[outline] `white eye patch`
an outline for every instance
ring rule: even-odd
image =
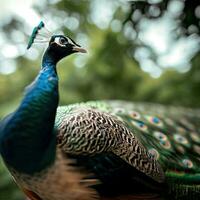
[[[70,44],[74,45],[73,41],[69,38],[67,37],[63,38],[65,37],[56,37],[54,41],[56,43],[60,46],[65,47],[66,44]]]

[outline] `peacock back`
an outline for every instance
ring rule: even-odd
[[[188,108],[165,106],[157,104],[143,103],[135,103],[123,101],[92,101],[85,103],[80,103],[68,106],[64,106],[58,107],[55,124],[56,128],[60,127],[64,119],[68,116],[72,116],[81,110],[85,110],[84,113],[91,109],[99,112],[106,113],[116,119],[126,127],[128,128],[133,135],[135,137],[140,141],[145,148],[150,156],[158,162],[164,171],[165,181],[166,185],[162,186],[166,188],[169,195],[173,194],[173,198],[192,198],[196,199],[199,195],[200,189],[200,127],[199,123],[200,119],[200,111]],[[98,162],[103,162],[100,164],[100,172],[98,177],[101,181],[110,182],[106,179],[109,175],[115,177],[113,182],[117,183],[118,179],[123,180],[123,177],[127,181],[126,177],[131,176],[129,171],[129,166],[126,166],[113,156],[108,155],[100,156],[100,158],[95,158],[87,160],[92,165],[98,166]],[[110,161],[115,162],[115,166],[123,166],[122,169],[117,169],[115,173],[104,166],[105,157]],[[148,180],[140,176],[139,178],[142,183],[146,181],[147,189],[151,184]],[[83,163],[87,162],[81,157],[79,160],[81,166],[84,165],[89,168],[92,167]],[[103,178],[103,174],[107,173]],[[95,170],[96,175],[98,170]],[[108,166],[110,169],[110,163]],[[124,172],[124,168],[127,173]]]

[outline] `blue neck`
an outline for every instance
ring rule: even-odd
[[[57,66],[56,65],[59,61],[60,60],[65,56],[67,55],[64,55],[60,54],[53,49],[49,46],[45,52],[42,60],[42,67],[47,66],[45,65],[51,66],[49,65],[53,66]]]
[[[57,60],[56,62],[56,60],[49,49],[47,49],[44,54],[42,60],[42,68],[47,67],[51,67],[55,69],[56,69]]]
[[[46,53],[43,58],[41,71],[33,83],[29,86],[23,99],[19,107],[15,112],[10,115],[1,123],[0,130],[0,151],[7,165],[12,167],[19,171],[26,173],[34,173],[39,171],[50,165],[54,160],[55,156],[56,144],[56,137],[54,131],[54,124],[56,111],[58,104],[59,97],[58,92],[58,79],[56,69],[56,62]]]

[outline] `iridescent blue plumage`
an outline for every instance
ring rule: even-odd
[[[42,66],[40,72],[32,84],[27,87],[25,95],[17,110],[4,119],[1,123],[0,130],[0,152],[6,164],[20,172],[29,173],[34,173],[50,165],[50,163],[54,160],[55,156],[56,146],[55,142],[56,138],[54,131],[54,124],[57,106],[58,106],[58,78],[56,70],[56,65],[63,57],[79,51],[77,49],[83,50],[74,43],[69,41],[65,36],[59,35],[53,35],[49,40],[49,45],[44,54],[42,61]],[[30,39],[31,42],[39,30],[44,27],[44,23],[40,21],[40,24],[34,29]],[[32,42],[28,44],[31,46]]]
[[[17,110],[2,122],[2,127],[0,138],[0,147],[1,153],[5,160],[8,165],[13,167],[19,171],[22,171],[28,173],[32,173],[42,169],[46,166],[50,164],[54,158],[55,148],[55,136],[53,130],[55,115],[58,103],[58,80],[56,72],[56,68],[54,64],[46,63],[44,57],[44,63],[42,68],[39,74],[35,80],[32,84],[27,90],[22,102]]]
[[[29,49],[35,40],[37,36],[37,42],[48,42],[49,44],[43,56],[41,70],[33,83],[26,88],[25,94],[19,106],[16,111],[6,117],[0,124],[0,152],[4,161],[15,180],[27,196],[31,199],[47,199],[58,200],[69,199],[70,194],[73,190],[66,193],[61,196],[60,195],[63,190],[75,180],[75,185],[80,196],[85,196],[86,200],[91,194],[89,190],[78,183],[82,177],[81,174],[73,172],[67,168],[67,160],[63,158],[57,150],[56,137],[57,130],[54,126],[59,97],[58,92],[58,78],[56,70],[56,64],[63,58],[75,52],[87,52],[70,39],[62,35],[56,35],[50,36],[49,32],[47,31],[48,36],[44,40],[40,38],[45,35],[37,32],[45,27],[42,21],[33,31],[29,42],[28,47]],[[49,184],[55,183],[59,178],[61,182],[58,185],[58,189],[54,188],[48,189]],[[65,176],[67,178],[60,179],[61,176]],[[72,178],[68,180],[71,175]],[[51,197],[49,199],[49,193]]]

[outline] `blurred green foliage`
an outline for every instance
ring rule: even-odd
[[[186,73],[180,73],[174,70],[165,70],[161,77],[154,79],[149,74],[142,71],[138,63],[134,58],[131,52],[134,51],[136,44],[131,40],[125,36],[123,31],[114,31],[109,25],[107,28],[101,29],[92,22],[89,15],[92,1],[74,1],[59,1],[54,4],[47,2],[46,7],[35,6],[35,8],[42,15],[47,9],[49,14],[52,18],[46,20],[55,20],[60,26],[62,30],[73,38],[79,43],[80,38],[86,38],[81,46],[88,45],[89,53],[86,55],[74,55],[60,62],[58,68],[58,73],[60,80],[59,88],[60,92],[60,105],[90,100],[113,99],[121,99],[135,101],[140,101],[157,102],[165,104],[170,104],[196,107],[200,107],[200,54],[198,53],[191,61],[192,65],[191,70]],[[7,75],[0,73],[0,118],[13,111],[17,106],[21,100],[24,88],[33,81],[39,70],[40,66],[40,59],[31,60],[23,56],[16,58],[17,67],[15,72]],[[0,200],[19,200],[23,198],[5,170],[4,166],[0,164]],[[112,20],[117,20],[121,22],[123,30],[123,23],[127,22],[134,7],[130,4],[131,9],[123,10],[120,6],[116,9]],[[67,17],[75,17],[78,21],[78,27],[73,30],[71,30],[60,22],[67,13]],[[5,26],[3,30],[8,32],[8,37],[13,27],[18,28],[24,23],[15,17],[10,23]],[[139,7],[145,12],[144,5]]]

